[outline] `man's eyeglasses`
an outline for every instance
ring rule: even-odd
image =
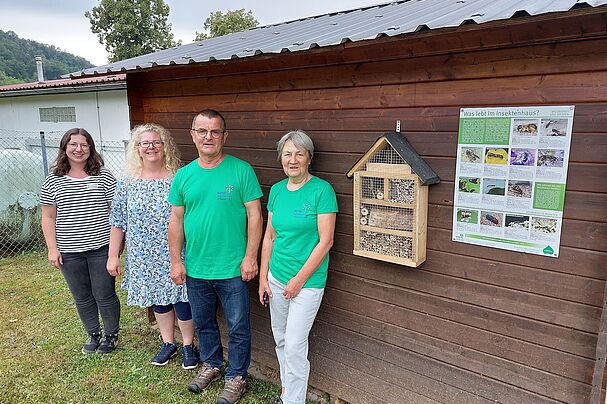
[[[225,130],[219,129],[214,129],[209,131],[205,129],[191,129],[191,131],[195,133],[199,136],[201,137],[205,137],[210,133],[213,138],[218,138],[225,133]]]
[[[164,144],[164,142],[159,140],[156,140],[152,141],[142,141],[138,143],[138,146],[143,148],[147,148],[151,146],[155,148],[160,146]]]

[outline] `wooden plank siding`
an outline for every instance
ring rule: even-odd
[[[197,157],[188,131],[194,112],[207,107],[223,112],[229,129],[226,151],[253,164],[264,192],[264,210],[270,185],[285,177],[274,153],[276,141],[288,130],[300,128],[308,132],[317,146],[312,171],[332,184],[338,194],[339,212],[325,298],[310,338],[311,384],[352,403],[414,403],[549,402],[586,403],[590,397],[598,332],[603,306],[607,259],[607,14],[580,9],[570,15],[520,19],[488,25],[447,29],[310,51],[304,54],[284,54],[197,66],[178,66],[127,75],[132,123],[155,122],[170,128],[187,162]],[[450,241],[459,109],[463,107],[528,106],[538,105],[576,105],[559,259],[475,246]],[[393,130],[398,119],[409,142],[441,177],[441,183],[429,189],[427,261],[416,269],[353,256],[352,181],[344,175],[381,134]],[[254,358],[267,366],[276,367],[268,312],[256,302],[256,283],[251,285]]]

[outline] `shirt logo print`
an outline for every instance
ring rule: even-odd
[[[223,200],[227,201],[232,200],[233,196],[232,194],[234,190],[234,185],[229,184],[224,187],[225,191],[223,191],[217,192],[217,200]]]
[[[307,218],[311,209],[311,205],[308,203],[304,203],[301,209],[295,209],[293,212],[293,217],[303,219]]]

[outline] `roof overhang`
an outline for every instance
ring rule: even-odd
[[[72,78],[144,71],[187,65],[199,65],[217,62],[231,63],[231,61],[261,57],[272,57],[287,53],[309,52],[334,49],[357,43],[367,43],[392,38],[417,37],[421,35],[432,35],[437,32],[466,30],[472,27],[490,28],[492,24],[507,24],[511,22],[531,19],[540,21],[571,13],[598,13],[607,11],[607,0],[536,0],[528,2],[504,0],[404,0],[327,14],[256,28],[188,44],[125,60],[64,75]]]
[[[120,82],[118,83],[102,84],[96,85],[51,87],[30,89],[16,90],[0,91],[0,98],[25,96],[40,95],[68,94],[75,93],[96,92],[118,90],[126,90],[127,86],[126,82]]]

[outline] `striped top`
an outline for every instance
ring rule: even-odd
[[[56,226],[56,240],[59,251],[63,253],[81,252],[97,249],[109,244],[110,225],[109,220],[110,206],[115,190],[116,180],[109,170],[102,168],[99,175],[86,177],[81,179],[51,174],[46,178],[42,186],[40,196],[40,203],[44,205],[52,205],[57,207]]]

